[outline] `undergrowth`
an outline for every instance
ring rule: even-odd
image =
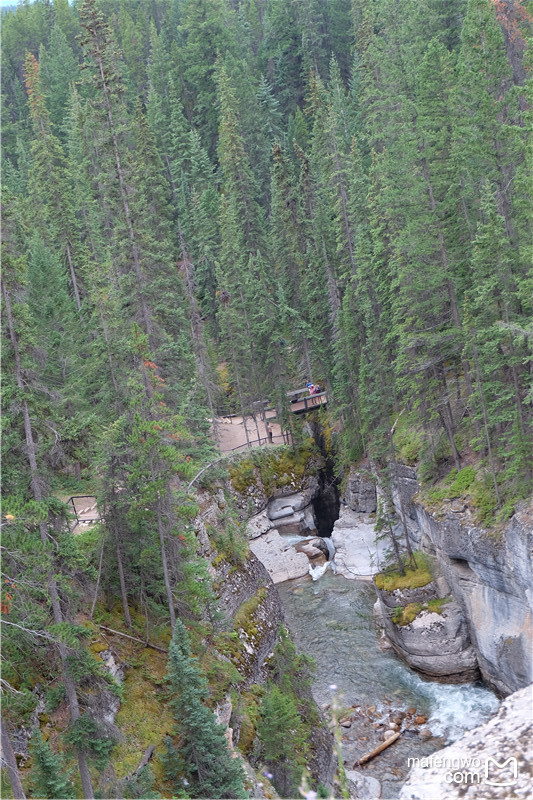
[[[422,611],[427,610],[433,613],[442,614],[443,606],[450,600],[447,598],[436,598],[424,603],[409,603],[406,607],[399,606],[395,608],[392,618],[392,621],[399,626],[405,626],[411,623]]]
[[[417,551],[414,556],[416,568],[406,567],[404,576],[398,569],[388,572],[384,572],[375,576],[374,580],[378,589],[389,591],[394,591],[398,589],[413,589],[425,586],[433,580],[428,557],[424,553]]]
[[[239,494],[245,494],[251,490],[263,490],[266,495],[270,496],[278,489],[289,486],[296,491],[303,488],[308,477],[316,474],[320,461],[320,456],[317,448],[313,440],[309,438],[296,447],[279,447],[274,450],[256,449],[238,462],[229,467],[229,471],[233,487]]]

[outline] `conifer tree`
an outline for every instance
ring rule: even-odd
[[[197,659],[192,656],[188,634],[185,626],[181,620],[177,620],[172,641],[169,650],[169,667],[168,676],[173,695],[170,704],[174,712],[176,733],[180,738],[178,757],[179,768],[189,781],[189,792],[192,797],[243,798],[248,797],[243,787],[244,775],[239,759],[234,757],[229,748],[224,728],[217,722],[214,714],[206,704],[208,689],[207,682],[201,673]]]
[[[41,732],[37,730],[32,736],[30,748],[32,759],[32,780],[34,795],[43,798],[72,798],[76,796],[68,773],[65,768],[61,755],[54,753],[48,743],[43,740]]]
[[[24,379],[27,370],[32,367],[34,349],[31,319],[28,314],[25,294],[26,288],[26,256],[21,254],[21,243],[17,225],[7,211],[6,221],[10,244],[8,250],[4,249],[4,279],[2,288],[9,350],[16,389],[19,396],[18,415],[22,416],[23,431],[21,438],[25,442],[24,457],[27,461],[26,470],[29,474],[23,493],[23,501],[32,500],[41,509],[37,517],[38,523],[34,524],[33,534],[38,534],[43,551],[47,552],[49,543],[48,507],[45,476],[42,469],[42,445],[45,440],[36,438],[36,424],[47,426],[43,418],[45,411],[44,404],[39,402],[39,392],[34,385],[30,386]],[[47,601],[51,607],[55,626],[61,626],[65,621],[53,562],[47,559],[44,564],[45,574],[42,578],[48,594]],[[72,725],[80,719],[81,715],[75,682],[70,672],[67,647],[63,643],[58,645],[61,660],[63,681],[65,686]],[[94,797],[85,748],[81,746],[78,750],[78,763],[85,799]],[[51,516],[53,523],[54,517],[53,510]]]
[[[36,136],[33,143],[33,177],[36,196],[40,202],[43,210],[43,216],[51,227],[51,234],[59,245],[66,258],[77,308],[81,310],[81,291],[73,244],[76,238],[75,223],[64,155],[60,142],[52,132],[49,114],[45,105],[39,73],[39,66],[34,56],[28,53],[25,62],[25,78],[29,101],[31,116]]]

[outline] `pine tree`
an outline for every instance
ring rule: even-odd
[[[5,314],[6,338],[9,343],[9,357],[12,361],[12,372],[14,376],[14,389],[19,397],[16,413],[10,424],[20,425],[21,415],[23,432],[20,436],[25,445],[22,449],[25,466],[25,486],[17,503],[22,504],[32,500],[39,513],[33,513],[32,533],[37,534],[44,552],[48,550],[49,535],[48,518],[61,529],[61,522],[56,505],[47,497],[46,478],[43,468],[43,447],[47,437],[37,437],[37,430],[42,427],[49,428],[45,416],[50,407],[40,402],[38,387],[24,379],[27,369],[34,373],[33,361],[35,352],[31,319],[28,313],[26,296],[26,257],[21,252],[22,243],[18,225],[7,210],[3,230],[8,233],[9,247],[4,249],[4,279],[2,288]],[[55,626],[62,626],[65,621],[55,572],[58,566],[46,558],[43,565],[45,574],[40,577],[47,590],[47,601],[51,607]],[[80,707],[75,682],[70,672],[68,648],[63,643],[58,645],[61,660],[63,681],[65,685],[72,725],[81,718]],[[78,761],[84,796],[88,798],[94,797],[85,749],[81,746],[78,750]]]
[[[282,692],[275,684],[263,699],[261,706],[261,717],[258,727],[258,734],[263,750],[264,758],[274,771],[274,782],[283,796],[289,796],[295,792],[300,781],[304,761],[302,757],[306,749],[305,735],[303,731],[302,722],[294,700],[291,694]],[[287,735],[287,731],[291,731],[290,740]]]
[[[43,209],[43,217],[51,227],[51,234],[66,258],[77,308],[81,311],[81,298],[80,279],[77,269],[73,244],[76,239],[76,223],[74,219],[70,187],[68,182],[64,152],[59,141],[52,132],[49,115],[44,102],[38,64],[33,55],[28,54],[25,61],[25,78],[32,120],[36,136],[32,145],[33,165],[33,177],[35,194]]]
[[[170,702],[176,722],[176,733],[180,738],[178,757],[180,769],[189,781],[189,793],[194,797],[247,798],[243,783],[244,774],[239,760],[230,751],[223,726],[217,723],[214,713],[205,704],[208,691],[207,681],[201,674],[197,659],[192,656],[187,630],[181,620],[177,620],[173,637],[169,650],[169,667],[168,678],[174,695]]]
[[[65,768],[61,755],[54,753],[48,743],[43,740],[41,733],[37,730],[32,737],[30,748],[32,759],[32,780],[34,796],[46,798],[72,798],[76,796],[68,773]]]
[[[65,34],[57,22],[51,30],[49,49],[41,47],[39,51],[39,61],[44,90],[47,100],[47,104],[53,129],[57,136],[64,138],[64,118],[72,84],[80,81],[80,74],[79,65]]]

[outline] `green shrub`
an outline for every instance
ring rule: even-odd
[[[48,712],[52,712],[56,710],[65,698],[65,687],[62,683],[58,685],[49,689],[46,693],[45,701],[46,705],[46,709]]]
[[[399,606],[394,609],[392,620],[397,626],[405,626],[411,623],[422,610],[427,610],[433,613],[441,614],[443,606],[449,601],[449,598],[436,598],[424,603],[411,603],[404,607]]]
[[[454,468],[444,481],[445,488],[440,488],[436,487],[428,491],[427,495],[430,502],[437,502],[446,499],[452,499],[464,497],[474,482],[476,477],[476,473],[474,467],[468,466],[459,471]]]
[[[424,607],[423,603],[411,603],[404,607],[397,607],[393,615],[392,620],[397,626],[405,626],[411,623]]]
[[[229,467],[229,471],[233,488],[238,492],[242,494],[253,488],[259,489],[263,487],[266,494],[270,495],[277,489],[290,485],[297,489],[302,488],[308,476],[316,474],[319,460],[319,454],[315,444],[312,439],[306,439],[303,443],[295,447],[278,447],[274,449],[257,449],[237,463]]]
[[[232,520],[228,520],[225,524],[223,529],[212,533],[211,537],[219,554],[226,558],[231,563],[237,566],[242,565],[245,563],[249,553],[249,545],[245,529]]]
[[[421,434],[411,429],[404,429],[406,430],[397,431],[395,437],[395,444],[397,457],[400,462],[413,466],[418,462],[422,447]]]
[[[497,499],[495,494],[491,476],[484,476],[481,480],[477,480],[472,490],[472,497],[475,508],[477,512],[476,521],[478,524],[488,526],[494,522],[495,515],[497,508]]]

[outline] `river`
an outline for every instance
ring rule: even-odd
[[[427,725],[434,737],[424,741],[415,729],[403,733],[399,740],[364,768],[366,773],[382,780],[383,797],[395,797],[408,772],[406,759],[425,756],[457,738],[465,731],[481,723],[497,710],[499,702],[494,694],[482,684],[449,685],[424,680],[403,663],[391,650],[382,650],[379,646],[379,634],[371,615],[376,593],[370,584],[333,575],[329,570],[315,582],[308,577],[278,585],[278,591],[283,604],[288,626],[299,649],[316,659],[317,669],[312,689],[316,702],[323,708],[332,702],[334,693],[342,706],[360,706],[360,724],[354,723],[351,730],[343,732],[343,754],[347,766],[377,744],[384,729],[376,730],[380,720],[389,719],[391,710],[403,711],[414,706],[418,713],[428,717]],[[377,709],[370,715],[365,710],[374,705]]]

